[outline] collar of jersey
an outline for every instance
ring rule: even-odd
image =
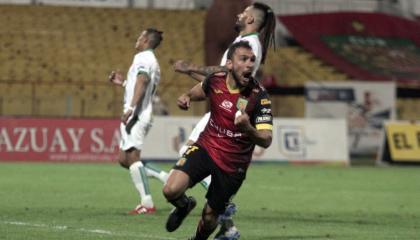
[[[252,33],[248,33],[240,36],[243,37],[241,38],[253,35],[259,35],[258,32],[250,32]]]
[[[226,86],[229,92],[229,93],[236,94],[240,93],[240,89],[238,87],[234,89],[230,87],[230,84],[229,86],[228,82],[226,77]]]

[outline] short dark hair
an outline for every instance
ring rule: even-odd
[[[158,30],[154,28],[148,28],[147,27],[146,32],[149,42],[149,47],[153,49],[157,48],[160,44],[163,39],[162,35],[163,33],[163,32]]]
[[[236,49],[240,48],[244,48],[248,49],[252,51],[252,47],[250,46],[249,42],[245,41],[241,41],[231,44],[230,46],[227,53],[227,59],[232,60],[233,54],[235,53]]]

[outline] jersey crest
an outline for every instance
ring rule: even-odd
[[[248,100],[244,98],[240,97],[239,97],[237,101],[236,108],[237,106],[237,110],[241,111],[245,111],[246,107],[248,103]]]

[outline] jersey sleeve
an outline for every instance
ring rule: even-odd
[[[251,38],[246,40],[249,42],[249,43],[255,56],[258,58],[260,56],[262,56],[261,48],[261,44],[260,44],[258,39],[256,40],[258,41],[256,41]]]
[[[136,74],[137,76],[141,74],[145,74],[146,76],[150,78],[152,66],[151,68],[150,64],[144,56],[139,56],[136,60],[135,66],[136,68],[137,74]]]
[[[254,111],[253,121],[257,130],[272,130],[273,126],[273,121],[271,105],[271,101],[266,91],[261,91],[257,96],[256,103]]]
[[[228,49],[226,49],[221,60],[220,65],[221,66],[225,66],[227,61],[227,55]]]

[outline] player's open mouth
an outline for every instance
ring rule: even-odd
[[[249,80],[251,78],[252,74],[252,72],[244,72],[243,77],[247,80]]]

